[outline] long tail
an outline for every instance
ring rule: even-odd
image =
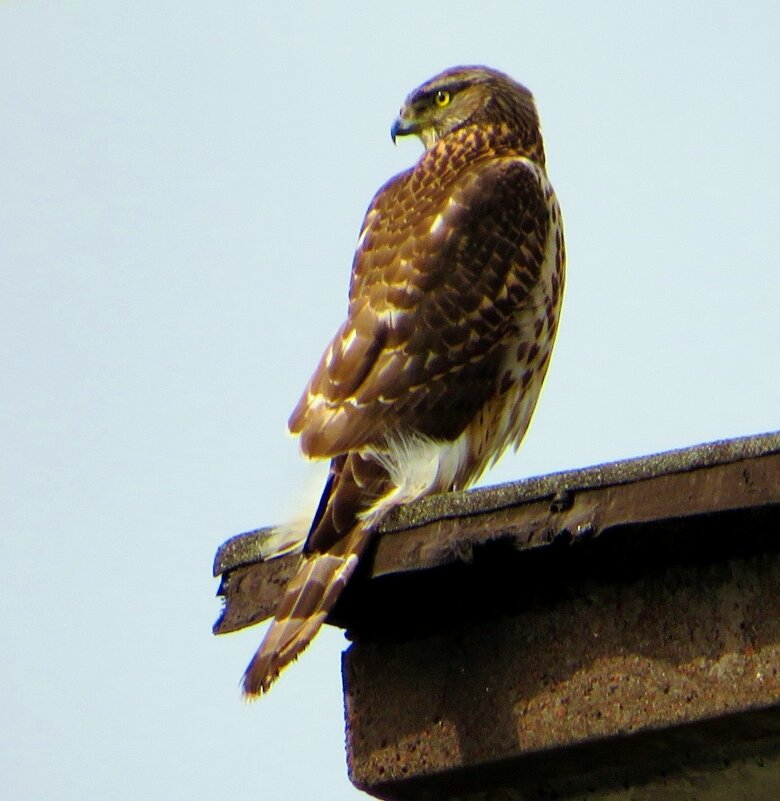
[[[306,556],[298,571],[290,581],[277,607],[274,619],[243,677],[243,693],[249,699],[267,690],[283,668],[297,657],[312,640],[324,622],[356,568],[372,537],[372,527],[359,518],[389,487],[387,472],[376,462],[355,453],[333,459],[330,475],[305,548]]]

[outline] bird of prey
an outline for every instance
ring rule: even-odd
[[[416,134],[426,148],[417,163],[382,186],[371,202],[361,228],[352,267],[347,318],[332,338],[288,422],[306,457],[330,460],[329,477],[303,549],[303,561],[284,592],[264,639],[244,674],[243,689],[247,698],[261,694],[314,637],[364,554],[379,520],[391,508],[430,494],[467,488],[511,445],[517,448],[528,427],[548,365],[561,309],[565,258],[561,212],[546,173],[544,149],[533,94],[505,74],[484,66],[449,68],[409,93],[391,129],[392,138]]]

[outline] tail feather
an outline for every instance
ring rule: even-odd
[[[334,460],[324,499],[317,514],[305,548],[306,558],[287,586],[276,610],[274,619],[243,677],[243,693],[249,699],[266,691],[284,667],[295,659],[312,640],[324,622],[356,568],[362,555],[370,543],[373,531],[370,525],[360,519],[360,514],[374,502],[387,488],[387,472],[377,463],[352,454],[345,459]]]
[[[341,554],[312,554],[307,558],[286,589],[264,639],[244,674],[243,691],[248,698],[266,691],[285,666],[294,660],[311,641],[324,622],[358,564],[360,556],[370,542],[371,531],[358,523],[349,534]]]

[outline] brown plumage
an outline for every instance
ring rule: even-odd
[[[264,640],[244,676],[244,691],[249,697],[267,689],[280,670],[307,645],[326,618],[369,544],[377,520],[390,508],[430,493],[466,488],[510,445],[517,447],[528,426],[548,364],[557,325],[564,279],[564,246],[560,211],[545,172],[545,158],[537,114],[531,93],[502,73],[482,67],[457,67],[432,78],[409,95],[392,129],[392,136],[418,134],[427,148],[415,166],[387,182],[374,197],[363,223],[353,264],[347,318],[332,340],[288,422],[306,457],[331,459],[331,474],[304,548],[304,561],[286,590]]]

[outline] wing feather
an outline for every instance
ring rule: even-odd
[[[495,389],[500,368],[501,347],[513,333],[513,323],[540,272],[550,221],[539,168],[526,158],[513,156],[488,159],[467,165],[450,158],[450,174],[431,171],[424,155],[417,167],[393,179],[378,192],[368,210],[353,265],[348,318],[334,337],[290,419],[290,431],[300,434],[303,452],[314,457],[329,457],[381,441],[385,431],[410,429],[432,438],[456,438]]]

